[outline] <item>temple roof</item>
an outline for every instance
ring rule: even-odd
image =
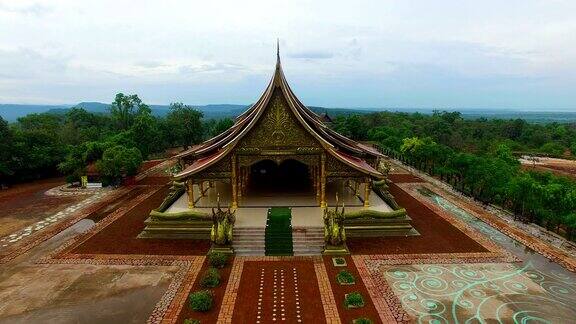
[[[278,48],[275,71],[266,89],[260,98],[248,109],[236,118],[234,125],[224,132],[177,155],[178,158],[189,157],[199,157],[191,165],[174,177],[178,179],[185,178],[210,166],[215,163],[228,153],[256,124],[266,109],[275,89],[280,89],[290,109],[300,124],[332,155],[344,163],[362,172],[375,177],[382,177],[383,175],[367,163],[363,158],[364,156],[379,157],[383,155],[373,148],[354,141],[329,128],[324,122],[325,118],[318,115],[303,105],[293,92],[287,82],[283,72]]]

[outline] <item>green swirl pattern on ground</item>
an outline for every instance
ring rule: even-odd
[[[419,188],[418,192],[434,203],[496,242],[525,261],[520,264],[490,263],[468,264],[441,264],[389,266],[382,269],[385,278],[401,301],[405,310],[416,318],[419,323],[567,323],[573,322],[576,317],[576,276],[485,223],[426,188]]]

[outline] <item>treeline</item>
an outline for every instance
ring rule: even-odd
[[[0,184],[17,182],[62,174],[68,175],[68,181],[78,180],[79,176],[85,174],[87,166],[94,164],[106,182],[115,183],[123,176],[135,174],[143,160],[162,155],[168,148],[179,147],[185,148],[198,143],[227,129],[234,123],[231,119],[211,120],[205,121],[201,112],[180,102],[171,104],[169,114],[163,118],[153,116],[149,107],[136,95],[126,95],[119,93],[112,104],[108,114],[91,113],[81,108],[72,108],[64,114],[32,114],[19,118],[17,122],[9,124],[0,117]]]
[[[555,123],[544,125],[529,124],[521,120],[463,120],[459,113],[436,112],[432,115],[393,113],[384,112],[367,115],[356,115],[337,118],[333,124],[336,130],[357,140],[366,140],[376,142],[391,156],[443,180],[451,184],[462,192],[484,203],[497,204],[512,211],[524,220],[536,223],[567,237],[573,241],[576,236],[576,182],[567,178],[547,173],[523,171],[513,151],[540,153],[558,156],[576,155],[576,125]]]

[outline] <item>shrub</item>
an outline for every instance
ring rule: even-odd
[[[353,292],[345,295],[345,304],[346,308],[357,308],[362,307],[364,306],[364,302],[363,298],[361,294],[357,292]]]
[[[205,312],[209,311],[213,306],[213,294],[208,290],[201,291],[197,291],[189,295],[189,300],[190,306],[194,311]]]
[[[355,277],[349,272],[345,270],[343,270],[339,272],[336,277],[337,281],[341,284],[350,284],[355,283]]]
[[[363,317],[359,318],[358,318],[353,321],[354,324],[373,324],[373,321],[367,318]]]
[[[228,255],[220,252],[212,252],[208,254],[209,264],[213,267],[218,268],[222,268],[226,266],[228,262]]]
[[[342,257],[334,257],[332,258],[334,266],[345,266],[347,264],[345,259]]]
[[[185,319],[183,324],[200,324],[200,321],[195,319]]]
[[[209,267],[203,274],[201,278],[200,285],[205,288],[213,288],[219,285],[220,283],[220,275],[217,269],[215,268]]]

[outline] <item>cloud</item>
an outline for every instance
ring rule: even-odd
[[[359,4],[336,0],[296,1],[279,4],[264,0],[222,3],[218,1],[193,2],[182,0],[171,0],[170,5],[152,1],[135,7],[133,3],[112,0],[86,1],[29,0],[13,1],[0,0],[0,100],[26,101],[32,98],[54,102],[70,103],[78,99],[109,101],[118,90],[137,92],[150,102],[180,101],[197,103],[234,102],[243,103],[255,100],[273,71],[276,55],[276,38],[280,36],[282,61],[288,80],[306,104],[336,106],[381,106],[391,102],[398,106],[459,104],[473,106],[483,103],[520,107],[548,100],[550,106],[576,106],[576,95],[572,93],[576,76],[576,1],[488,0],[477,2],[447,0],[428,2],[359,0]],[[269,15],[280,10],[283,15]]]
[[[53,10],[52,7],[47,6],[43,4],[37,3],[28,4],[22,3],[18,1],[13,1],[11,2],[4,2],[0,3],[0,12],[4,12],[17,14],[24,15],[41,16],[51,12]]]
[[[326,51],[314,50],[310,50],[306,51],[294,52],[287,55],[291,58],[302,59],[314,60],[319,59],[329,59],[335,56],[331,53]]]
[[[152,69],[158,68],[166,66],[166,63],[165,63],[158,61],[140,61],[142,62],[137,62],[135,65],[139,67],[145,68]]]
[[[2,78],[17,80],[29,80],[36,79],[53,78],[61,76],[67,71],[71,57],[67,55],[57,54],[44,54],[36,50],[28,48],[19,48],[15,50],[0,50],[0,74]]]
[[[213,62],[211,63],[206,63],[198,65],[184,65],[179,67],[179,72],[184,75],[187,75],[201,73],[220,73],[218,74],[232,73],[246,70],[246,67],[238,64],[228,63],[223,63]]]

